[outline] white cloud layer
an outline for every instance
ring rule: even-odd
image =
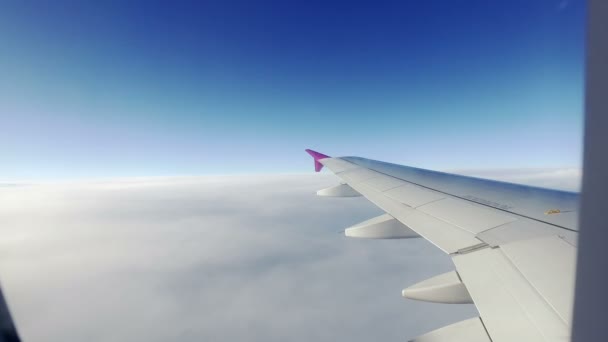
[[[314,192],[335,182],[333,175],[307,176],[187,178],[68,184],[54,184],[4,187],[0,189],[1,224],[0,259],[1,280],[20,333],[25,341],[296,341],[375,340],[398,341],[476,314],[474,308],[407,301],[399,296],[403,287],[452,268],[449,258],[423,240],[398,241],[358,240],[344,238],[339,230],[381,213],[364,199],[331,199],[315,197]]]
[[[314,191],[336,183],[332,175],[296,175],[255,177],[198,177],[14,186],[0,187],[0,279],[20,333],[25,341],[312,341],[400,341],[477,314],[471,305],[444,305],[405,300],[400,297],[401,288],[453,268],[449,258],[423,240],[368,240],[346,239],[340,232],[343,228],[382,213],[364,199],[336,199],[315,197]],[[564,183],[574,175],[571,171],[552,173],[482,173],[477,175],[514,181],[536,181],[538,185]]]
[[[581,182],[582,172],[581,168],[534,168],[524,169],[497,169],[463,170],[452,170],[451,172],[472,176],[528,185],[536,186],[561,190],[574,191],[579,191]]]

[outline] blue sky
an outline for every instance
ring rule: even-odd
[[[208,2],[63,1],[49,2],[8,1],[0,4],[0,123],[0,180],[287,172],[311,172],[312,163],[302,149],[313,148],[330,155],[355,155],[434,169],[579,166],[581,154],[585,8],[584,1],[538,1],[416,1],[374,2],[279,1],[275,2],[226,1]]]

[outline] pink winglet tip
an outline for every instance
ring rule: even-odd
[[[327,158],[330,158],[330,156],[308,149],[304,150],[310,155],[313,157],[315,164],[315,172],[320,172],[323,167],[323,163],[322,165],[319,161],[321,159]]]

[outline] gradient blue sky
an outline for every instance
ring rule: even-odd
[[[3,1],[0,5],[0,180],[277,172],[311,172],[312,163],[302,149],[312,148],[331,155],[355,155],[434,169],[579,166],[581,154],[585,8],[584,1],[443,1],[348,2],[302,1],[253,2],[219,1],[174,2],[132,1]]]

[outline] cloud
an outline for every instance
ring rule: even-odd
[[[535,186],[570,191],[579,191],[582,174],[582,170],[579,168],[523,168],[521,169],[489,169],[467,170],[451,170],[453,172],[465,175],[490,179]]]
[[[337,183],[333,175],[282,175],[270,176],[191,177],[29,185],[0,188],[0,279],[20,333],[25,341],[284,341],[368,341],[372,340],[399,341],[475,315],[475,309],[469,305],[444,305],[405,300],[400,297],[401,288],[454,268],[449,258],[424,240],[361,240],[344,238],[340,231],[346,227],[382,213],[363,198],[335,199],[314,196],[316,190]],[[570,186],[577,184],[580,172],[575,169],[543,169],[539,170],[470,170],[461,172],[484,177],[547,186]]]
[[[332,175],[255,177],[202,177],[128,180],[90,183],[64,183],[1,188],[0,193],[1,220],[0,269],[4,291],[23,339],[27,341],[199,341],[203,340],[266,341],[402,340],[474,315],[473,306],[452,306],[403,300],[399,294],[403,287],[453,268],[449,258],[423,240],[377,241],[348,239],[338,232],[353,224],[379,214],[379,210],[363,199],[332,199],[316,197],[313,192],[336,182]]]

